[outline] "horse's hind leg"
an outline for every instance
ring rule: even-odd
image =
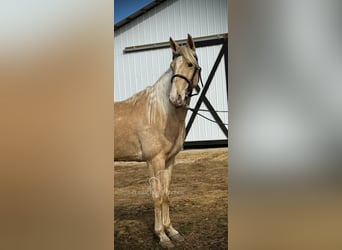
[[[158,156],[151,161],[147,162],[150,172],[150,185],[152,189],[152,197],[154,201],[155,209],[155,229],[154,227],[155,232],[160,239],[160,245],[164,248],[170,248],[174,247],[174,246],[169,238],[165,233],[164,228],[162,221],[162,215],[163,193],[163,172],[165,168],[165,158]]]
[[[166,163],[167,167],[163,172],[162,176],[163,180],[163,195],[162,212],[164,229],[166,230],[170,238],[175,241],[183,241],[184,239],[179,233],[178,231],[174,229],[171,223],[169,211],[169,205],[170,203],[169,198],[170,190],[170,186],[172,171],[175,159],[173,158]]]

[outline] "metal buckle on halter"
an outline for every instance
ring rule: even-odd
[[[191,88],[190,92],[187,92],[191,94],[187,96],[191,97],[194,96],[195,96],[199,94],[201,89],[199,85],[197,85],[195,89],[196,89],[197,93],[193,94],[192,95],[193,87],[191,84]],[[203,81],[201,79],[201,67],[197,65],[196,64],[196,69],[194,73],[193,78],[194,78],[196,72],[198,71],[199,81]],[[197,61],[197,56],[196,59]],[[203,87],[203,82],[202,85]],[[193,79],[192,80],[193,82]],[[190,85],[189,86],[190,88]]]

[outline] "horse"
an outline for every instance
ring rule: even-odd
[[[184,237],[172,226],[169,211],[169,192],[172,170],[175,163],[175,156],[183,149],[183,145],[185,138],[185,120],[193,89],[197,87],[200,77],[200,70],[194,42],[190,34],[187,35],[187,45],[181,46],[170,37],[170,46],[172,50],[172,61],[169,68],[155,83],[124,101],[114,102],[114,161],[146,161],[149,171],[152,197],[154,202],[154,231],[160,240],[159,244],[164,248],[169,248],[174,247],[172,241],[177,242],[184,241]]]

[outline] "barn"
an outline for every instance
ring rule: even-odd
[[[227,146],[228,140],[228,31],[228,11],[227,0],[156,0],[118,23],[114,27],[114,101],[119,101],[127,98],[157,81],[160,76],[168,69],[172,57],[168,41],[170,36],[180,43],[184,42],[188,33],[192,35],[195,42],[199,63],[202,68],[201,75],[204,85],[200,90],[199,95],[192,97],[191,106],[194,110],[188,112],[186,122],[187,132],[185,147],[192,147]]]

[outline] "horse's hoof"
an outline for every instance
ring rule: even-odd
[[[174,246],[174,244],[169,240],[165,240],[167,241],[160,241],[160,243],[159,243],[162,248],[173,248]]]
[[[182,236],[178,233],[176,234],[168,237],[172,238],[170,239],[176,242],[180,242],[184,241],[184,237]]]

